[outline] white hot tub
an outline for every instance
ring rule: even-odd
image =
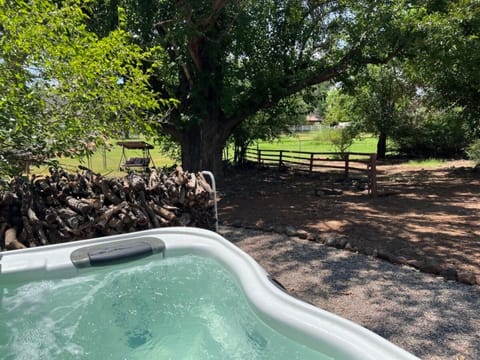
[[[122,235],[0,253],[1,312],[0,317],[0,352],[8,359],[105,359],[109,358],[150,359],[186,358],[197,359],[359,359],[415,359],[417,358],[363,327],[290,296],[248,255],[216,233],[194,228],[164,228]],[[172,313],[180,308],[180,315]]]

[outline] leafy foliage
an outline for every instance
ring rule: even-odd
[[[410,57],[410,64],[418,79],[422,84],[426,93],[437,108],[449,109],[456,108],[457,116],[461,117],[467,126],[465,136],[468,140],[480,136],[480,3],[476,0],[468,0],[454,1],[444,1],[430,2],[430,6],[436,3],[435,12],[429,12],[427,5],[420,7],[425,14],[421,19],[417,19],[417,27],[423,36],[416,39],[414,51]]]
[[[478,139],[472,143],[469,147],[467,152],[470,159],[475,161],[476,165],[479,166],[480,166],[480,139]]]
[[[355,140],[359,135],[358,129],[353,126],[347,126],[349,127],[340,128],[336,127],[330,128],[326,128],[321,131],[317,137],[320,141],[332,144],[334,152],[346,153],[353,144]]]
[[[244,163],[246,155],[247,148],[254,143],[258,141],[270,141],[278,138],[283,134],[290,133],[290,127],[296,125],[304,124],[306,115],[312,109],[312,105],[306,104],[310,95],[308,91],[305,91],[300,94],[288,97],[279,101],[276,105],[269,109],[262,110],[247,119],[243,122],[234,130],[230,140],[234,147],[234,163],[239,164]]]
[[[66,1],[59,5],[56,1],[44,0],[29,2],[0,0],[0,172],[12,174],[20,172],[22,159],[34,163],[55,155],[73,156],[92,151],[92,144],[104,142],[106,135],[118,134],[133,127],[147,132],[157,119],[150,117],[150,110],[160,110],[170,103],[152,92],[148,86],[149,74],[159,66],[153,62],[147,73],[142,66],[144,61],[152,56],[152,52],[146,52],[130,41],[130,36],[120,27],[101,38],[86,29],[84,1]]]
[[[418,106],[410,117],[400,124],[399,128],[395,131],[395,143],[397,152],[408,157],[425,158],[445,158],[460,157],[465,154],[465,150],[470,141],[467,135],[468,131],[468,126],[461,115],[461,109],[457,108],[443,109],[439,109],[428,105],[428,104],[417,104]]]
[[[340,123],[353,123],[354,117],[356,115],[354,111],[355,101],[354,97],[343,91],[337,87],[333,87],[327,91],[326,102],[324,117],[324,121],[326,125],[332,126],[336,126]]]
[[[92,6],[91,28],[104,35],[115,14],[113,3],[121,4],[125,9],[127,29],[144,48],[160,45],[167,50],[171,72],[163,76],[153,76],[149,83],[157,93],[180,99],[180,105],[157,130],[168,134],[181,145],[184,167],[199,170],[206,167],[218,173],[218,165],[223,147],[234,130],[257,113],[273,107],[284,99],[308,87],[335,79],[350,69],[360,67],[367,63],[385,62],[401,49],[411,29],[411,24],[407,21],[413,1],[310,1],[292,0],[228,1],[189,0],[174,2],[164,0],[135,2],[126,0],[98,0]]]
[[[377,151],[379,157],[385,157],[387,137],[391,137],[408,119],[411,102],[415,96],[415,87],[404,75],[399,67],[393,64],[386,65],[369,65],[354,75],[344,80],[341,88],[330,91],[327,101],[327,108],[326,119],[334,123],[341,121],[351,121],[353,127],[359,131],[371,132],[379,136]]]

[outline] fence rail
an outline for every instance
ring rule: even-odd
[[[368,179],[368,189],[371,196],[376,197],[377,193],[376,172],[376,153],[371,153],[349,152],[344,153],[332,152],[313,152],[286,150],[269,150],[249,148],[246,153],[246,157],[247,161],[253,162],[260,166],[278,167],[279,170],[290,167],[294,168],[298,171],[304,171],[310,173],[319,172],[321,168],[343,170],[345,177],[348,178],[351,171],[353,170],[367,173]]]

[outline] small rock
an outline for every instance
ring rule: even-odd
[[[424,272],[434,274],[440,274],[441,270],[441,266],[437,263],[433,261],[429,261],[424,263],[423,263],[421,267],[419,268]]]
[[[322,189],[315,189],[315,195],[318,196],[327,196],[338,195],[342,195],[344,191],[340,190],[324,188],[320,188]]]
[[[275,227],[273,225],[270,225],[266,226],[264,230],[268,232],[273,232],[275,231]]]
[[[285,231],[286,235],[291,236],[289,237],[293,236],[297,236],[297,230],[292,226],[288,225],[285,227]]]
[[[308,233],[307,237],[306,239],[310,241],[318,241],[318,237],[317,235],[312,233]]]
[[[275,232],[281,234],[279,233],[284,233],[285,229],[282,225],[274,225],[273,230]]]
[[[373,249],[368,247],[361,249],[360,252],[368,256],[372,256],[373,254]]]
[[[407,263],[408,259],[403,256],[397,256],[395,257],[397,262],[399,263],[397,264],[407,265]]]
[[[334,246],[336,243],[336,237],[334,236],[330,236],[328,237],[327,237],[325,241],[325,245],[330,246]]]
[[[417,269],[421,269],[420,268],[422,264],[422,262],[416,259],[410,259],[406,261],[406,264],[413,267]]]
[[[308,239],[309,234],[310,235],[307,231],[301,229],[297,231],[297,236],[302,239]]]
[[[235,227],[241,227],[242,225],[242,223],[240,219],[235,219],[234,221],[233,219],[232,226]]]
[[[352,244],[349,242],[346,243],[344,248],[348,250],[352,250],[353,248]]]
[[[339,249],[341,249],[345,248],[345,246],[347,242],[347,240],[345,239],[340,239],[337,241],[336,242],[334,246]]]
[[[466,271],[459,271],[457,272],[458,280],[459,282],[471,285],[475,285],[477,282],[476,275],[473,273]]]
[[[449,280],[457,280],[457,273],[456,269],[449,267],[447,268],[441,269],[440,274],[442,276],[446,279]]]
[[[394,256],[392,255],[386,251],[382,249],[378,249],[380,250],[377,250],[377,257],[384,260],[390,261],[390,257],[391,258]]]
[[[262,220],[257,220],[255,223],[255,228],[258,229],[264,229],[265,225],[265,224],[264,220],[260,219]]]

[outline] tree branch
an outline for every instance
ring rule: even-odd
[[[224,126],[234,128],[246,118],[253,115],[260,110],[270,108],[276,105],[280,100],[296,93],[305,88],[331,80],[346,72],[351,65],[357,64],[361,65],[372,64],[380,64],[387,63],[397,55],[401,51],[401,47],[393,50],[384,57],[364,57],[360,48],[351,49],[337,64],[324,69],[320,69],[310,72],[310,76],[304,79],[295,79],[284,84],[283,88],[285,89],[280,96],[274,97],[265,95],[263,101],[258,101],[259,93],[253,93],[249,98],[245,100],[243,106],[239,106],[239,112],[226,119]],[[295,73],[302,69],[297,69],[292,73]]]
[[[210,27],[214,25],[218,18],[221,12],[221,11],[225,6],[228,0],[216,0],[212,5],[212,11],[210,15],[198,23],[198,30],[202,32],[203,32],[207,31]]]

